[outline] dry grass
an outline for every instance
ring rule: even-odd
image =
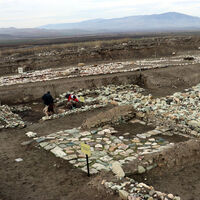
[[[69,43],[57,44],[41,46],[35,46],[28,48],[24,47],[12,49],[4,49],[0,50],[0,56],[8,56],[15,55],[22,56],[31,55],[35,53],[39,53],[53,51],[53,50],[57,51],[67,49],[75,49],[73,50],[80,48],[87,48],[102,47],[115,45],[128,42],[129,41],[134,39],[127,38],[123,38],[125,39],[107,40],[89,41],[85,42],[73,43]]]

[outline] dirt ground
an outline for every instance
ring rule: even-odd
[[[35,123],[24,129],[6,130],[2,130],[0,133],[0,139],[1,143],[0,150],[1,154],[0,155],[0,199],[5,200],[28,200],[26,199],[34,200],[38,199],[47,200],[87,200],[94,199],[99,200],[106,199],[104,200],[118,199],[115,197],[111,196],[105,192],[98,191],[96,186],[92,187],[89,182],[96,177],[92,176],[88,178],[86,173],[72,167],[72,165],[67,162],[55,157],[54,155],[41,149],[34,147],[34,145],[25,146],[19,145],[23,142],[29,140],[25,135],[25,133],[30,130],[37,132],[40,135],[46,135],[56,131],[76,127],[82,123],[85,118],[95,114],[106,109],[107,108],[96,110],[87,113],[83,113],[76,115],[71,115],[60,119],[39,123],[41,124]],[[15,162],[15,158],[22,158],[23,162]]]
[[[178,66],[174,66],[166,68],[144,71],[143,74],[144,83],[143,87],[147,90],[147,92],[151,94],[155,97],[160,97],[170,95],[174,94],[173,93],[182,91],[187,88],[191,87],[199,83],[200,79],[200,68],[199,63],[198,65]]]
[[[123,134],[129,132],[127,133],[131,133],[132,137],[134,137],[138,134],[140,134],[154,129],[154,127],[153,126],[149,126],[138,123],[134,123],[128,122],[129,123],[120,124],[114,127],[116,131],[117,130],[118,131],[115,135],[119,136]]]
[[[156,128],[155,127],[151,125],[144,125],[140,123],[134,123],[129,122],[125,123],[114,126],[115,130],[119,131],[118,132],[112,135],[118,136],[122,136],[127,139],[133,139],[137,134],[141,134],[152,130]],[[173,136],[163,135],[160,134],[153,137],[156,139],[163,139],[169,141],[167,142],[172,142],[176,143],[181,142],[188,140],[188,138],[178,135],[171,135]],[[128,135],[124,134],[126,133],[131,133]]]
[[[182,166],[182,168],[175,168],[162,171],[158,170],[154,170],[145,175],[135,176],[134,178],[138,181],[144,182],[144,181],[148,184],[153,186],[156,190],[168,193],[171,193],[175,195],[179,195],[180,196],[182,200],[199,200],[200,192],[199,188],[200,186],[200,162],[199,164],[189,165],[189,163],[188,162],[188,166]]]
[[[92,175],[89,179],[86,174],[75,168],[67,162],[55,157],[50,153],[36,147],[32,144],[28,146],[22,146],[21,143],[28,140],[24,133],[31,131],[38,133],[39,136],[56,132],[60,130],[68,129],[80,126],[84,120],[97,114],[105,111],[110,108],[103,108],[87,112],[80,113],[49,121],[42,122],[38,122],[44,114],[41,111],[43,107],[42,103],[34,106],[34,112],[27,111],[20,114],[23,119],[29,122],[27,127],[23,129],[9,129],[0,131],[0,139],[1,143],[0,148],[0,200],[34,200],[38,199],[45,200],[104,200],[114,200],[119,198],[106,193],[104,189],[97,187],[97,185],[90,184],[96,177]],[[180,66],[142,72],[142,80],[139,84],[155,97],[165,96],[192,86],[200,82],[200,65],[191,65],[189,66]],[[199,190],[200,181],[199,165],[196,164],[192,166],[186,166],[180,169],[173,169],[164,173],[157,171],[152,171],[152,174],[147,175],[147,182],[153,185],[158,190],[175,194],[179,194],[184,200],[199,200],[200,191]],[[139,133],[145,131],[151,130],[152,128],[142,127],[138,126],[135,131]],[[87,83],[93,79],[97,79],[103,76],[96,76],[89,79],[83,78]],[[15,158],[22,158],[23,162],[15,162]],[[143,176],[136,178],[143,180]],[[112,77],[109,74],[104,77]],[[177,141],[183,141],[180,137]],[[119,75],[111,75],[117,77]]]
[[[111,200],[118,199],[118,195],[107,194],[104,188],[99,188],[98,183],[93,184],[98,176],[91,176],[89,179],[85,173],[75,168],[66,161],[57,158],[52,154],[41,149],[36,148],[34,143],[27,146],[22,146],[21,143],[29,139],[24,134],[29,131],[34,131],[38,133],[38,135],[46,135],[57,131],[76,127],[81,125],[85,119],[111,108],[103,108],[91,111],[68,116],[59,119],[38,123],[37,120],[42,114],[40,109],[44,105],[39,104],[34,107],[36,111],[32,113],[32,118],[35,123],[29,125],[24,129],[10,129],[0,131],[0,141],[2,141],[0,148],[0,178],[0,200],[33,200],[37,199],[48,200],[95,200]],[[156,172],[151,175],[148,175],[147,182],[153,185],[157,189],[162,191],[176,193],[183,196],[188,193],[187,191],[192,188],[193,191],[190,197],[183,200],[191,200],[194,195],[199,194],[198,189],[198,180],[200,179],[200,175],[198,172],[199,166],[195,165],[194,169],[187,168],[183,171],[179,170],[178,172],[174,171],[163,174]],[[153,129],[154,127],[135,124],[128,126],[127,124],[116,127],[121,134],[123,128],[128,132],[132,131],[133,138],[135,134],[144,132]],[[28,119],[29,113],[26,112],[21,115],[24,119]],[[15,162],[15,158],[22,158],[23,162]],[[174,187],[177,183],[181,183],[178,187]],[[194,198],[193,198],[193,200],[199,200]]]

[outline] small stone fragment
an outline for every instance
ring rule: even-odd
[[[32,131],[28,132],[25,134],[29,137],[36,137],[37,135],[37,133],[31,132]]]
[[[121,178],[125,176],[125,174],[123,170],[120,163],[116,161],[112,163],[112,170],[114,174],[117,174],[115,175],[119,178]]]
[[[145,168],[144,167],[139,165],[138,168],[138,173],[141,174],[146,172]]]
[[[129,193],[124,190],[119,190],[119,195],[122,200],[127,200],[129,195]]]

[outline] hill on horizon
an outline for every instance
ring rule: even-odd
[[[200,31],[200,17],[196,17],[179,13],[173,12],[168,12],[168,13],[148,15],[131,16],[127,17],[120,18],[106,19],[97,19],[84,21],[76,23],[51,24],[33,28],[16,28],[12,27],[8,28],[0,28],[0,41],[11,40],[27,39],[42,38],[51,38],[64,37],[89,36],[111,34],[141,34],[170,32],[174,32],[185,31],[185,32]]]
[[[98,31],[113,32],[142,31],[151,31],[158,30],[162,31],[169,30],[175,30],[200,29],[200,17],[196,17],[180,13],[174,12],[168,12],[168,13],[148,15],[142,15],[125,17],[121,18],[105,19],[97,19],[84,21],[76,23],[50,24],[38,27],[38,28],[43,29],[66,30],[75,29],[91,31]]]

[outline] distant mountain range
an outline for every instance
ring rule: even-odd
[[[77,30],[54,30],[35,28],[29,28],[19,29],[12,27],[10,28],[0,28],[0,39],[20,39],[27,38],[25,39],[36,38],[50,38],[68,36],[72,36],[80,35],[80,31],[83,35],[91,33],[89,32],[91,31]]]
[[[200,26],[200,18],[174,12],[167,12],[169,13],[159,14],[147,15],[133,16],[121,18],[105,19],[99,19],[84,21],[77,23],[52,24],[46,25],[37,28],[52,29],[60,30],[63,29],[78,29],[92,31],[100,31],[98,30],[105,31],[116,32],[139,31],[146,31],[161,30],[159,31],[166,30],[180,30],[194,28],[194,29],[198,28],[199,30]]]
[[[0,40],[4,40],[28,38],[47,38],[69,36],[78,36],[94,34],[111,33],[139,33],[150,32],[183,31],[200,31],[200,18],[192,16],[174,12],[168,12],[168,13],[148,15],[131,16],[122,18],[104,19],[97,19],[84,21],[76,23],[51,24],[29,29],[4,28],[0,28]]]

